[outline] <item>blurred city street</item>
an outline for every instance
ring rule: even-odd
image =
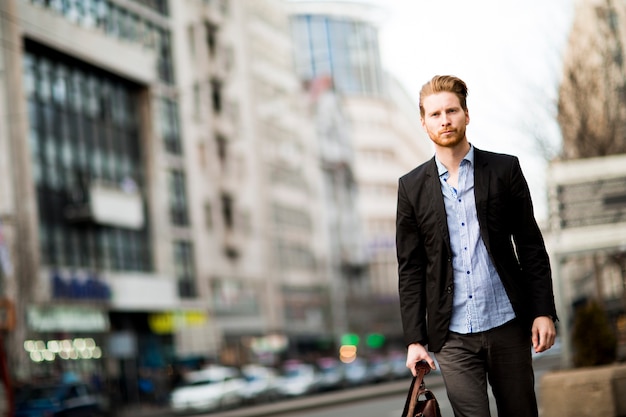
[[[444,11],[439,3],[397,0],[0,0],[0,417],[71,414],[134,417],[209,413],[213,416],[397,416],[405,389],[406,336],[400,313],[397,231],[399,178],[434,160],[434,144],[422,125],[421,86],[435,74],[452,74],[468,81],[467,141],[475,149],[511,155],[503,159],[519,162],[533,205],[523,205],[545,244],[541,278],[555,298],[559,361],[553,353],[535,356],[538,376],[553,368],[592,368],[626,361],[626,35],[626,1],[568,0],[511,2],[448,0]],[[513,221],[515,195],[504,188],[502,206],[485,210],[504,220],[502,229],[473,233],[478,242],[501,241],[517,274],[537,258],[522,255],[529,230]],[[410,242],[424,241],[419,223],[436,221],[406,209]],[[415,299],[443,305],[461,292],[447,282],[441,296],[421,292]],[[522,305],[514,290],[540,280],[515,274],[517,281],[502,290],[516,308]],[[437,374],[428,377],[446,415],[450,409]],[[622,381],[608,372],[603,377],[608,385]],[[442,246],[450,261],[462,258]]]
[[[411,381],[409,377],[395,381],[331,392],[313,394],[298,399],[282,400],[274,403],[254,406],[245,406],[230,410],[207,414],[199,413],[192,413],[197,416],[208,415],[215,417],[329,417],[341,415],[347,417],[400,417]],[[548,371],[561,369],[561,357],[559,352],[550,352],[537,356],[534,360],[536,387],[541,412],[540,383],[542,376]],[[443,417],[452,417],[452,411],[445,390],[441,376],[436,372],[427,376],[425,380],[427,386],[436,396],[440,405]],[[144,409],[128,409],[119,417],[171,417],[178,414],[174,413],[167,409]],[[497,416],[494,399],[490,394],[492,415]]]

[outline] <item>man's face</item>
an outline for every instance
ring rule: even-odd
[[[454,147],[465,141],[466,127],[469,122],[469,114],[462,110],[459,99],[455,94],[448,92],[441,92],[426,96],[423,100],[424,116],[421,120],[422,126],[434,143],[438,146],[450,148]]]

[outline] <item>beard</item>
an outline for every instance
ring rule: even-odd
[[[466,130],[465,125],[461,127],[452,129],[452,131],[447,131],[443,130],[436,132],[427,129],[427,132],[431,140],[438,146],[448,148],[453,148],[455,147],[464,141],[466,134]]]

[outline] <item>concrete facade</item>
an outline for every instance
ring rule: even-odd
[[[398,177],[431,155],[420,127],[418,111],[399,84],[378,70],[363,78],[375,95],[349,96],[330,87],[317,91],[296,74],[293,63],[294,49],[287,4],[279,0],[202,0],[168,1],[98,0],[82,2],[51,2],[36,0],[0,1],[2,52],[0,56],[0,109],[4,116],[0,128],[0,256],[2,301],[14,307],[17,320],[4,337],[14,379],[48,378],[61,371],[129,387],[120,401],[134,402],[139,373],[149,372],[165,387],[168,367],[178,360],[195,366],[208,359],[236,365],[249,361],[274,363],[287,356],[331,354],[345,331],[398,333],[395,275],[395,189]],[[376,49],[370,51],[370,62],[381,67]],[[367,26],[364,32],[371,41],[376,28]]]
[[[401,333],[397,300],[397,265],[395,247],[395,221],[398,178],[432,156],[433,152],[429,139],[420,124],[418,107],[393,76],[385,72],[380,57],[377,37],[380,14],[375,6],[353,2],[325,1],[290,1],[289,5],[296,48],[295,52],[296,72],[306,83],[313,77],[331,76],[347,117],[350,138],[354,154],[354,174],[357,187],[357,207],[363,230],[362,239],[364,247],[367,270],[361,284],[366,290],[360,294],[355,290],[350,307],[362,321],[353,324],[357,332],[375,329],[399,339]],[[375,313],[371,305],[377,305]],[[346,78],[346,73],[354,75]]]
[[[288,338],[327,338],[332,334],[328,271],[329,254],[318,146],[308,95],[293,72],[289,22],[281,1],[201,1],[151,2],[154,8],[135,1],[109,0],[64,6],[35,0],[2,1],[2,40],[9,46],[2,52],[1,108],[5,110],[0,135],[0,147],[3,151],[0,214],[2,220],[3,264],[2,296],[16,307],[17,326],[6,336],[14,378],[45,377],[59,369],[113,380],[131,377],[125,368],[164,367],[169,360],[210,359],[236,364],[250,360],[273,360],[274,353],[286,351]],[[96,347],[84,361],[68,361],[47,347],[50,341],[86,339]],[[100,186],[109,197],[102,204],[94,202]],[[46,122],[47,113],[61,115],[54,124]],[[68,205],[66,198],[76,195],[83,199]],[[89,174],[77,181],[79,169]],[[65,217],[71,208],[73,224]]]
[[[547,247],[551,257],[557,306],[561,323],[559,331],[563,345],[563,367],[571,367],[572,353],[570,343],[571,330],[576,304],[591,298],[603,301],[619,335],[619,344],[624,347],[625,327],[623,303],[625,294],[623,280],[624,268],[623,253],[626,248],[626,213],[622,201],[626,195],[626,156],[622,155],[553,162],[548,167],[548,184],[550,213],[548,229],[545,234]],[[624,356],[623,347],[620,356]]]

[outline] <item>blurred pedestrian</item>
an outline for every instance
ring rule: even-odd
[[[414,365],[424,359],[435,370],[435,363],[428,351],[435,354],[456,417],[490,416],[487,383],[495,396],[499,417],[538,417],[532,364],[531,345],[535,352],[545,351],[554,344],[556,314],[549,260],[541,233],[535,219],[528,186],[516,157],[477,149],[467,140],[466,129],[470,119],[466,101],[468,89],[463,80],[452,76],[435,76],[421,88],[419,103],[422,126],[434,144],[435,156],[399,179],[396,235],[401,312],[405,341],[408,347],[406,364],[415,375]]]

